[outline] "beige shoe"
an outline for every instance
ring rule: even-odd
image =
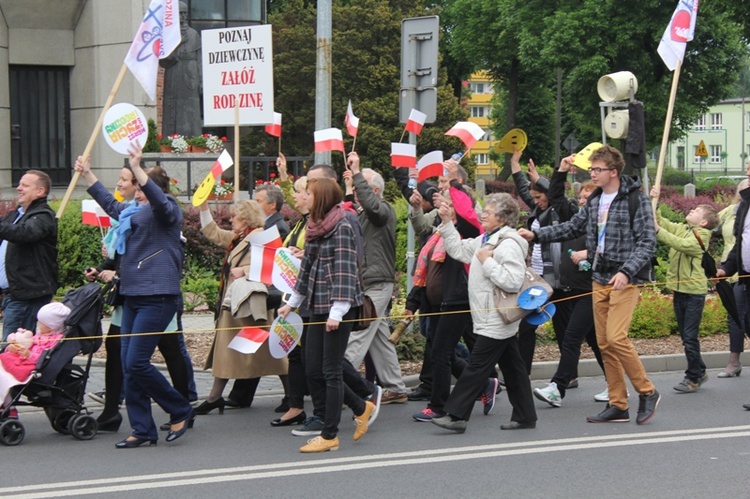
[[[307,441],[309,442],[300,448],[300,452],[305,453],[315,453],[329,451],[335,451],[339,449],[339,440],[336,436],[332,439],[325,439],[321,436],[317,436]]]
[[[382,405],[393,404],[400,404],[408,402],[408,396],[406,393],[402,393],[394,392],[390,390],[385,390],[382,396],[381,403]]]
[[[359,440],[366,433],[368,429],[368,425],[369,421],[371,415],[375,409],[375,405],[369,401],[365,401],[365,409],[361,416],[356,416],[354,419],[355,429],[353,439],[355,441]]]

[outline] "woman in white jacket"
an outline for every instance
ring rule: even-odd
[[[452,258],[470,264],[468,282],[470,303],[475,332],[478,336],[467,366],[454,388],[445,407],[447,416],[431,420],[435,424],[446,429],[461,433],[465,431],[475,401],[485,385],[488,376],[496,363],[500,365],[513,411],[510,423],[501,425],[501,429],[512,429],[535,428],[537,419],[529,379],[520,354],[516,335],[520,321],[505,324],[495,309],[493,294],[493,288],[498,287],[508,292],[518,292],[525,277],[525,262],[528,246],[513,227],[517,226],[519,207],[509,194],[501,193],[488,196],[480,219],[486,234],[473,239],[461,239],[452,223],[442,223],[438,229],[444,238],[446,251]],[[442,220],[451,220],[450,208],[444,204],[440,209],[439,214]]]

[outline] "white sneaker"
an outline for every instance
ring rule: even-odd
[[[594,396],[594,400],[600,402],[609,402],[609,395],[608,388],[605,388],[602,392],[595,395]]]
[[[375,406],[375,408],[371,415],[369,419],[368,424],[369,425],[373,424],[377,418],[379,414],[380,409],[383,390],[379,385],[375,385],[375,392],[371,396],[370,400]]]
[[[562,398],[555,382],[551,382],[547,387],[543,388],[534,388],[534,394],[538,399],[547,403],[553,407],[561,407]]]

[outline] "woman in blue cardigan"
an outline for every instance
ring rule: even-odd
[[[129,420],[133,431],[130,437],[116,444],[116,448],[134,448],[144,444],[155,445],[158,439],[158,430],[151,413],[152,398],[170,417],[171,428],[165,440],[170,442],[182,436],[191,425],[195,415],[190,404],[151,363],[150,359],[161,336],[153,333],[164,331],[176,312],[180,293],[180,278],[184,254],[180,239],[182,213],[176,201],[169,193],[169,177],[158,167],[149,174],[141,167],[142,150],[134,143],[129,150],[131,168],[148,203],[135,206],[119,203],[97,179],[90,169],[90,158],[79,157],[74,168],[89,184],[88,192],[109,215],[120,222],[116,252],[122,256],[120,271],[120,293],[124,298],[121,328],[122,340],[121,347],[125,384],[125,396]]]

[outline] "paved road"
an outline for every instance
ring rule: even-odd
[[[503,393],[493,413],[484,417],[478,404],[465,435],[450,434],[430,424],[412,422],[410,415],[423,407],[420,403],[385,406],[377,422],[362,440],[353,443],[350,413],[345,411],[341,427],[341,451],[317,455],[302,455],[297,451],[305,439],[291,436],[288,429],[269,427],[278,394],[259,396],[252,408],[200,417],[194,429],[172,445],[160,440],[158,447],[118,450],[113,445],[128,433],[102,434],[85,443],[52,431],[43,414],[36,412],[21,414],[28,434],[21,446],[1,449],[0,497],[54,497],[110,494],[116,497],[212,497],[231,494],[241,497],[464,497],[600,497],[604,496],[689,497],[747,497],[750,415],[740,404],[750,401],[750,387],[745,377],[724,380],[716,379],[717,370],[711,370],[711,378],[700,393],[679,396],[670,389],[683,377],[680,371],[657,373],[650,376],[664,396],[657,414],[648,426],[635,425],[636,396],[631,396],[633,421],[626,424],[587,424],[584,417],[604,409],[591,398],[604,387],[602,377],[583,378],[579,389],[569,391],[562,408],[554,409],[538,402],[539,424],[535,430],[508,432],[499,430],[499,425],[510,418],[510,407]],[[156,408],[158,422],[166,417]]]

